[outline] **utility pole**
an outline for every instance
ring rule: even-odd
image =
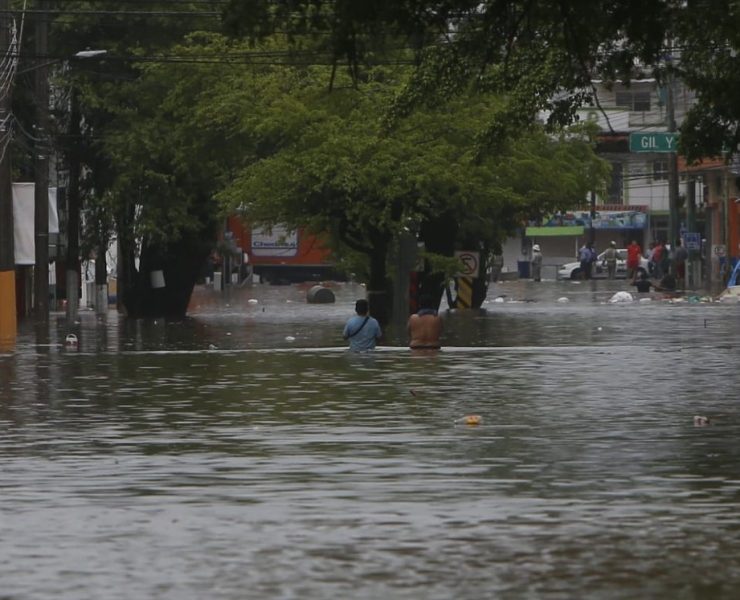
[[[679,227],[678,204],[679,187],[678,164],[678,158],[677,151],[675,150],[668,154],[669,196],[669,218],[667,239],[666,241],[671,244],[671,248],[675,248],[675,242],[678,238]],[[674,87],[674,78],[671,61],[673,57],[669,57],[669,62],[667,76],[667,96],[666,101],[667,123],[667,128],[669,132],[676,132],[675,108]]]
[[[47,0],[40,0],[35,30],[36,31],[35,50],[37,56],[43,61],[35,71],[36,119],[37,125],[34,151],[35,193],[35,226],[34,308],[36,318],[46,321],[49,315],[49,189],[49,155],[50,151],[49,128],[49,90],[48,67],[45,63],[48,52],[48,25],[46,12]]]
[[[14,344],[17,333],[15,274],[14,229],[11,171],[11,103],[13,79],[12,72],[2,73],[3,84],[0,88],[0,347]],[[6,69],[13,69],[14,53],[11,48],[10,27],[9,0],[0,0],[0,50],[12,59],[6,65]]]
[[[696,219],[696,178],[688,174],[686,184],[686,231],[697,234]],[[688,249],[689,257],[687,271],[686,273],[690,289],[695,289],[701,280],[696,267],[700,265],[699,256],[699,251],[695,249]]]
[[[589,241],[593,248],[595,242],[595,233],[594,224],[596,216],[596,192],[592,190],[590,193],[590,222],[589,237]]]
[[[67,154],[69,162],[69,176],[67,192],[67,244],[65,264],[66,272],[66,315],[68,322],[72,323],[78,318],[80,277],[79,266],[79,235],[80,213],[80,197],[79,184],[80,162],[78,149],[80,132],[80,113],[77,87],[73,84],[70,99],[70,116]]]

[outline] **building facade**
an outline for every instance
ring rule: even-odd
[[[623,249],[633,238],[646,250],[652,242],[663,240],[671,243],[671,169],[675,169],[677,180],[675,196],[675,228],[691,251],[692,268],[690,274],[692,286],[721,284],[740,255],[740,162],[730,156],[711,158],[689,165],[677,154],[678,134],[673,133],[680,125],[694,101],[694,93],[679,81],[674,81],[669,87],[650,77],[625,84],[594,81],[595,105],[579,110],[579,120],[595,123],[599,130],[597,153],[611,164],[611,178],[605,194],[575,202],[573,207],[541,223],[531,223],[517,240],[510,240],[505,247],[505,263],[508,270],[514,270],[520,262],[528,259],[532,244],[539,243],[545,257],[545,273],[554,271],[559,263],[572,261],[578,248],[585,242],[593,240],[598,251],[605,249],[612,240]]]

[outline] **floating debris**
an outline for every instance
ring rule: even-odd
[[[614,294],[609,301],[609,303],[622,303],[633,302],[634,300],[633,296],[629,292],[621,291]]]
[[[482,416],[475,414],[470,414],[458,419],[458,422],[471,426],[476,426],[482,423]]]
[[[709,417],[703,416],[694,416],[693,418],[694,426],[699,427],[709,426],[711,424],[710,421]]]

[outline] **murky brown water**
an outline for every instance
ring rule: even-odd
[[[445,349],[435,357],[417,357],[400,347],[386,347],[371,355],[348,355],[341,347],[341,328],[361,290],[352,285],[338,286],[335,305],[306,305],[304,287],[242,289],[225,299],[201,292],[193,303],[193,317],[181,323],[125,322],[112,315],[101,322],[87,312],[71,330],[58,314],[47,331],[24,323],[15,353],[0,355],[0,597],[9,599],[394,598],[735,598],[740,588],[740,351],[740,305],[652,302],[612,305],[605,302],[623,283],[563,284],[508,283],[490,291],[487,312],[446,316]],[[457,421],[471,412],[484,417],[474,428]],[[693,415],[710,415],[711,427],[693,427]],[[62,345],[70,330],[80,337],[77,350]]]

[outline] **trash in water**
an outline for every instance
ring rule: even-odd
[[[699,427],[707,426],[710,425],[710,420],[708,417],[704,416],[694,416],[693,418],[694,426]]]
[[[482,415],[470,414],[472,415],[467,415],[457,420],[467,425],[474,426],[479,425],[482,421]]]
[[[609,303],[618,303],[633,302],[634,298],[629,292],[621,291],[614,294],[609,301]]]

